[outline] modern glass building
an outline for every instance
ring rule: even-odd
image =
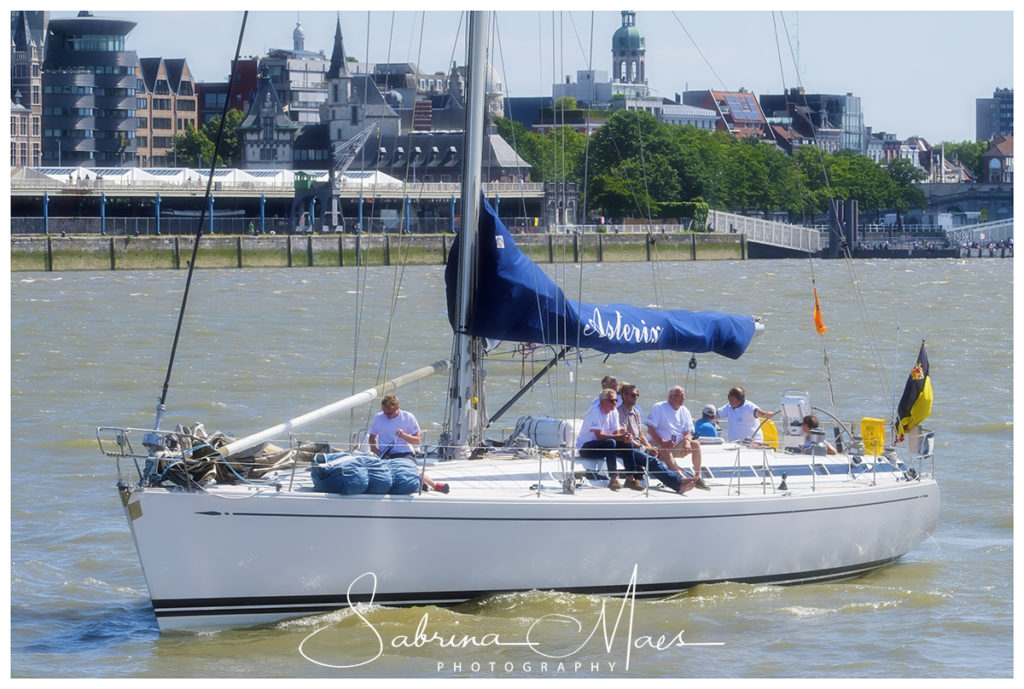
[[[85,11],[74,18],[50,19],[42,77],[43,164],[65,166],[114,167],[135,165],[136,97],[138,85],[136,70],[138,59],[136,52],[125,50],[125,38],[137,23],[128,20],[97,17]]]
[[[807,94],[802,88],[796,87],[781,95],[760,95],[761,110],[769,117],[775,117],[777,113],[798,113],[807,119],[815,129],[840,129],[840,148],[864,154],[867,152],[867,137],[860,97],[848,92],[844,95],[834,94]],[[809,136],[811,132],[801,132]]]
[[[976,141],[990,141],[997,136],[1013,136],[1013,88],[996,88],[991,98],[982,98],[976,99]]]

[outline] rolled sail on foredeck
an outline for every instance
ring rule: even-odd
[[[575,346],[611,353],[627,353],[650,349],[717,353],[736,360],[744,353],[756,329],[753,317],[706,311],[664,310],[637,307],[627,304],[594,305],[566,299],[562,289],[521,251],[488,202],[483,200],[479,226],[479,261],[476,272],[477,287],[473,302],[470,335],[512,341]],[[449,320],[453,324],[458,250],[456,243],[447,262],[446,279]]]

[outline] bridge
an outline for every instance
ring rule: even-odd
[[[985,245],[992,243],[1006,242],[1013,239],[1013,218],[1009,219],[956,228],[947,232],[947,236],[952,244],[961,246],[974,244]]]

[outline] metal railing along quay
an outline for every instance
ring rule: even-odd
[[[946,232],[950,242],[956,245],[985,245],[991,243],[1005,242],[1013,239],[1013,218],[1005,220],[979,224],[954,229]]]

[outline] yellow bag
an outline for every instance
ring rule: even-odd
[[[877,455],[881,455],[884,450],[885,444],[885,420],[876,418],[863,417],[861,423],[861,434],[866,449],[869,454]]]

